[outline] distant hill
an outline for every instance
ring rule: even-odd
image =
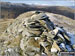
[[[67,6],[74,9],[75,9],[75,6]]]
[[[16,3],[4,2],[0,2],[1,11],[0,15],[1,13],[1,17],[2,19],[5,18],[15,18],[19,15],[25,12],[30,11],[39,10],[48,12],[58,14],[63,15],[72,19],[75,19],[74,16],[75,9],[69,8],[70,7],[58,6],[49,6],[35,5],[31,5],[20,3]]]

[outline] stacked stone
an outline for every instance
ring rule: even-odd
[[[26,56],[41,56],[43,52],[44,53],[48,56],[50,56],[53,54],[50,52],[54,52],[56,53],[62,51],[67,51],[66,45],[68,45],[72,48],[70,49],[73,49],[71,43],[70,38],[68,37],[70,37],[62,27],[55,26],[54,24],[44,12],[36,11],[35,12],[30,14],[30,16],[27,15],[26,17],[21,17],[19,16],[20,17],[16,18],[14,22],[9,25],[9,26],[5,31],[2,36],[3,38],[5,34],[5,36],[6,38],[11,39],[11,40],[17,38],[21,38],[19,39],[19,43],[18,44],[20,45],[15,44],[16,45],[11,48],[12,51],[15,47],[19,46],[17,47],[21,49],[18,50],[22,52],[18,52],[18,54],[16,54],[16,51],[14,55],[17,56],[15,55],[21,56],[19,55]],[[6,53],[2,55],[8,56],[6,55],[10,56],[8,55],[12,56],[12,55],[9,54],[15,52],[13,51],[14,52],[7,51],[10,53],[8,54],[4,51],[3,53]],[[12,45],[10,43],[9,45],[7,45],[9,51],[9,47]],[[9,41],[11,42],[10,39]],[[9,43],[8,41],[7,43]]]

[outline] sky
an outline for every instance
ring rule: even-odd
[[[1,1],[14,3],[23,3],[30,4],[43,5],[44,5],[57,6],[75,6],[75,0],[1,0]]]

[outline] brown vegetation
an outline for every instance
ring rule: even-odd
[[[52,13],[59,14],[66,16],[72,19],[75,19],[74,16],[75,9],[70,8],[62,6],[40,6],[42,5],[38,6],[34,5],[29,5],[21,3],[14,3],[4,2],[0,2],[1,8],[1,18],[15,18],[22,13],[29,11],[39,10],[48,12]]]

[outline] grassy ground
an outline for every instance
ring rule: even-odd
[[[0,19],[0,36],[12,21],[13,22],[14,19]]]

